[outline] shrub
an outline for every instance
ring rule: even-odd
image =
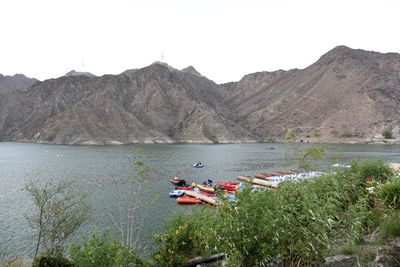
[[[167,223],[165,233],[153,236],[158,245],[158,246],[152,256],[150,263],[155,266],[177,266],[186,263],[188,260],[197,256],[204,256],[209,254],[205,240],[210,233],[207,229],[212,226],[212,215],[209,210],[202,209],[195,211],[190,215],[183,213],[175,213]]]
[[[61,252],[59,253],[54,253],[51,255],[47,254],[42,254],[42,255],[35,258],[33,262],[32,267],[71,267],[73,266],[70,261],[63,256]]]
[[[91,239],[84,238],[79,244],[75,243],[70,243],[69,250],[71,261],[75,266],[85,267],[98,266],[125,266],[131,263],[141,263],[140,259],[134,250],[128,248],[123,246],[120,241],[114,240],[110,238],[109,231],[106,231],[101,234],[94,232],[90,238]]]
[[[391,130],[387,129],[383,129],[385,130],[382,132],[383,137],[386,139],[392,139],[393,137]]]
[[[340,248],[340,253],[344,255],[352,255],[356,253],[357,249],[358,248],[354,245],[352,244],[348,244]]]
[[[382,233],[384,237],[399,237],[400,235],[400,213],[397,212],[390,214],[388,217],[383,220],[380,226],[381,232]]]
[[[396,209],[400,209],[400,178],[395,178],[397,179],[393,179],[393,181],[385,184],[380,188],[378,192],[378,196],[384,203],[387,207]]]
[[[252,191],[250,186],[246,186],[242,192],[236,194],[237,202],[226,202],[215,210],[215,214],[209,213],[206,217],[204,211],[197,213],[176,215],[168,225],[164,234],[158,237],[161,246],[157,250],[153,257],[158,260],[159,265],[177,265],[182,264],[192,257],[199,256],[205,256],[215,252],[227,254],[226,264],[230,266],[264,266],[268,264],[278,264],[287,266],[300,265],[311,265],[323,261],[324,257],[331,249],[337,239],[348,239],[349,244],[356,241],[361,244],[363,234],[371,228],[371,223],[378,224],[370,219],[376,217],[373,211],[375,204],[375,194],[369,192],[367,188],[389,180],[393,172],[383,161],[374,160],[360,163],[353,160],[351,168],[344,168],[328,175],[296,182],[282,183],[278,190]]]

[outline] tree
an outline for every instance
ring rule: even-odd
[[[285,155],[286,161],[291,163],[295,162],[298,169],[307,171],[316,167],[313,161],[320,160],[325,160],[326,158],[327,148],[320,146],[296,146],[295,142],[296,138],[296,134],[293,130],[289,128],[285,136]]]
[[[296,159],[298,166],[299,169],[305,170],[307,171],[312,169],[315,168],[315,163],[314,165],[313,160],[325,160],[326,158],[326,148],[324,147],[313,147],[301,146],[298,150],[296,155]]]
[[[116,229],[119,235],[121,243],[124,246],[136,250],[142,227],[147,214],[147,210],[150,205],[150,200],[146,200],[146,187],[148,180],[147,172],[151,169],[143,163],[147,158],[140,148],[137,148],[130,158],[131,162],[131,166],[129,174],[126,177],[114,179],[114,184],[117,201],[109,201],[112,206],[109,216],[113,225]]]
[[[295,153],[295,147],[296,133],[290,128],[288,128],[285,137],[285,159],[288,165],[292,159]]]
[[[55,183],[49,182],[42,185],[37,181],[31,181],[25,186],[25,190],[34,201],[35,209],[31,212],[24,215],[30,226],[36,231],[37,239],[34,258],[37,256],[40,246],[44,247],[50,255],[54,253],[56,249],[61,247],[67,239],[73,235],[77,230],[88,218],[90,209],[86,195],[79,192],[73,187],[73,183],[63,180]]]

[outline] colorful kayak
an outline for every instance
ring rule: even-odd
[[[177,199],[177,203],[182,204],[198,204],[202,202],[200,199],[192,197],[178,197]]]
[[[212,197],[216,197],[217,196],[213,193],[211,193],[201,190],[201,188],[199,192],[202,194]]]
[[[201,163],[199,162],[193,165],[191,166],[194,168],[202,168],[205,166]]]
[[[222,185],[238,185],[241,183],[239,182],[217,182],[217,184]]]
[[[181,197],[186,193],[182,190],[174,190],[170,192],[169,195],[171,197]]]
[[[194,186],[189,186],[191,187],[178,187],[179,190],[190,190],[194,189]]]
[[[291,170],[289,171],[274,172],[268,173],[259,173],[255,174],[255,177],[258,178],[267,180],[271,180],[274,176],[289,175],[296,174],[300,173],[297,171],[293,171]]]
[[[215,191],[215,189],[209,186],[202,185],[198,184],[197,187],[201,190],[206,191],[204,192],[214,193]]]

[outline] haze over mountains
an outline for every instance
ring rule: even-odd
[[[0,75],[0,141],[22,141],[61,144],[90,144],[144,142],[223,142],[282,141],[288,128],[294,129],[302,140],[333,142],[367,141],[385,129],[397,129],[400,125],[399,109],[400,99],[400,55],[395,53],[385,54],[353,49],[339,45],[324,55],[308,68],[248,74],[239,81],[219,85],[203,76],[190,66],[182,70],[175,69],[160,61],[142,69],[128,70],[118,75],[106,75],[99,77],[86,73],[73,72],[65,76],[40,82],[36,80],[17,86],[10,82],[4,83]]]

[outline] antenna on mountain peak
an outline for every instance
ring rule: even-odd
[[[164,62],[164,50],[163,52],[162,50],[161,55],[160,61],[163,62]]]

